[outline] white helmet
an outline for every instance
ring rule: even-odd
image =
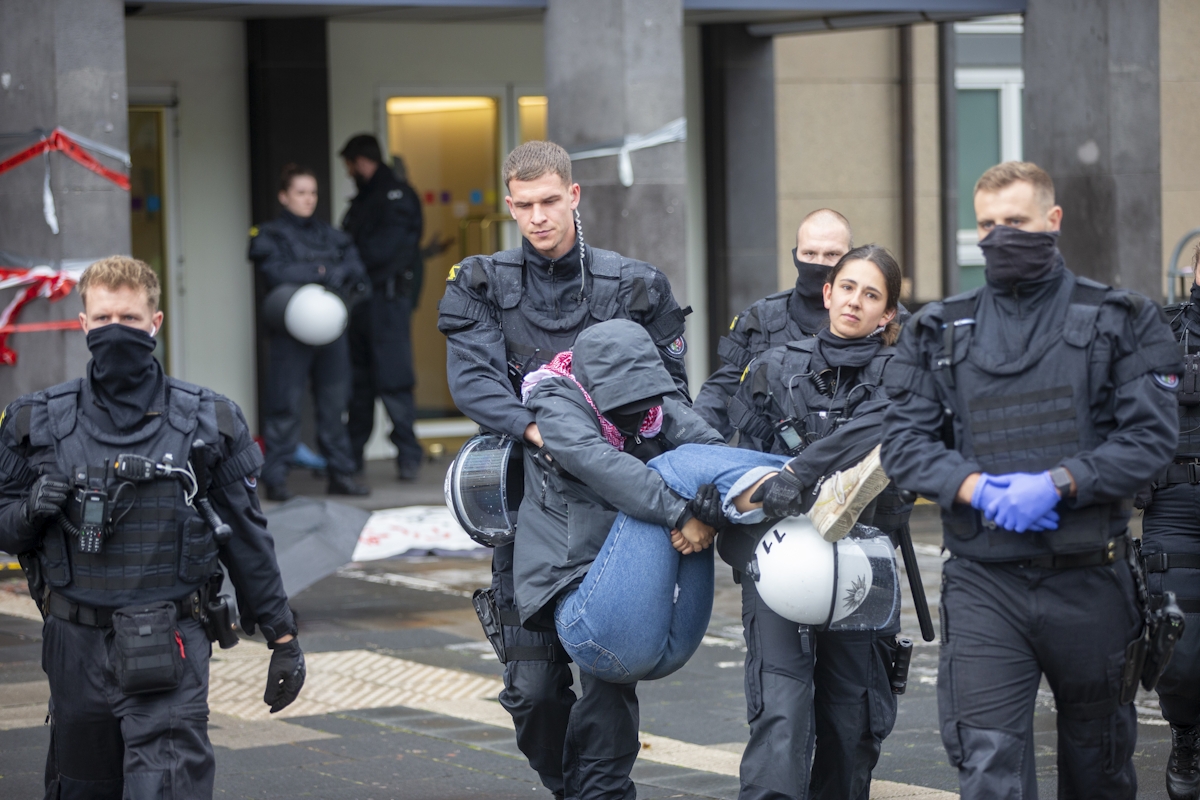
[[[747,570],[764,602],[777,614],[794,622],[837,630],[880,630],[893,623],[899,611],[899,591],[894,550],[888,538],[877,529],[856,525],[851,535],[835,543],[826,542],[806,516],[783,518],[768,528],[760,540]]]
[[[289,334],[302,343],[315,346],[328,344],[338,339],[347,327],[348,314],[345,304],[340,297],[317,284],[306,284],[297,289],[288,301],[283,316],[284,326]]]

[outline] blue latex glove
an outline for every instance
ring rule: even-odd
[[[1054,509],[1060,499],[1059,495],[1048,472],[1036,473],[1012,473],[996,477],[1007,482],[1007,488],[984,508],[985,516],[1002,528],[1022,533],[1031,530],[1053,530],[1057,528],[1058,517]]]
[[[997,476],[986,473],[982,473],[975,487],[971,501],[971,506],[983,512],[1007,490],[1009,482],[1006,476]]]

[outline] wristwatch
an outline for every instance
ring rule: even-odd
[[[1053,484],[1064,500],[1070,495],[1073,482],[1071,474],[1066,468],[1060,466],[1048,471]]]

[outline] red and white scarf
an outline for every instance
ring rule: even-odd
[[[605,417],[599,412],[592,398],[572,373],[572,352],[568,350],[558,354],[545,366],[528,374],[522,381],[522,401],[526,403],[534,386],[543,379],[550,377],[566,377],[576,384],[585,399],[596,414],[600,424],[602,433],[607,442],[619,450],[623,450],[627,437],[623,434]],[[656,436],[662,429],[662,405],[657,405],[648,410],[639,429],[639,434],[647,438]]]

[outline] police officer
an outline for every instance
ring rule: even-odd
[[[351,235],[370,277],[373,292],[369,300],[352,311],[349,330],[353,378],[348,424],[352,454],[361,467],[363,449],[373,430],[375,399],[381,398],[394,427],[389,437],[397,449],[398,476],[406,482],[417,479],[423,454],[413,429],[416,414],[413,390],[415,383],[411,337],[411,316],[423,283],[423,265],[420,246],[423,225],[421,203],[414,190],[384,165],[378,140],[370,134],[359,134],[347,141],[340,154],[358,189],[342,221],[342,228]]]
[[[327,461],[328,494],[360,496],[370,493],[349,476],[357,470],[343,416],[349,401],[351,375],[348,337],[345,333],[329,344],[314,347],[298,341],[283,329],[271,333],[263,433],[267,458],[262,475],[268,500],[283,501],[293,497],[286,487],[287,470],[300,439],[300,417],[303,392],[311,378],[315,404],[318,446]],[[367,276],[350,237],[313,216],[318,200],[316,176],[310,169],[290,163],[282,169],[278,199],[283,208],[276,219],[252,229],[249,255],[265,278],[268,293],[285,284],[321,284],[353,303],[367,287]]]
[[[1132,758],[1136,737],[1136,709],[1121,698],[1138,676],[1125,673],[1127,646],[1143,631],[1127,529],[1133,494],[1173,458],[1178,434],[1175,388],[1181,366],[1178,350],[1158,307],[1134,292],[1117,290],[1071,274],[1056,246],[1062,216],[1049,175],[1032,163],[1006,162],[985,171],[975,186],[974,203],[986,266],[986,286],[924,307],[903,330],[885,382],[891,402],[884,419],[883,466],[900,487],[934,498],[942,508],[945,547],[951,552],[943,573],[938,691],[942,739],[965,798],[1036,796],[1033,730],[1034,702],[1043,673],[1054,693],[1057,713],[1060,797],[1134,798],[1137,784]]]
[[[1165,777],[1170,800],[1197,800],[1200,796],[1200,669],[1200,567],[1200,523],[1197,516],[1197,502],[1200,498],[1200,309],[1200,247],[1196,248],[1192,260],[1197,282],[1193,284],[1189,301],[1166,308],[1166,315],[1184,354],[1185,367],[1177,397],[1180,435],[1174,463],[1156,476],[1143,518],[1142,550],[1150,593],[1157,602],[1165,591],[1172,591],[1187,620],[1184,633],[1156,687],[1164,718],[1171,724],[1172,749]]]
[[[0,425],[0,548],[19,555],[44,618],[43,663],[51,689],[51,743],[46,773],[48,798],[156,800],[168,786],[176,797],[212,797],[215,763],[207,732],[209,640],[230,633],[219,621],[220,558],[237,589],[243,630],[261,628],[273,651],[264,701],[276,712],[294,700],[305,678],[304,660],[274,554],[254,490],[262,457],[238,407],[224,396],[166,376],[153,356],[154,334],[162,325],[157,277],[146,263],[115,255],[89,266],[78,283],[85,310],[79,316],[92,356],[86,376],[19,398],[7,407]]]
[[[900,327],[897,318],[902,270],[885,249],[870,245],[849,250],[830,271],[822,292],[827,324],[817,335],[772,348],[750,362],[739,389],[729,403],[728,418],[743,446],[795,457],[781,477],[768,480],[763,498],[769,517],[808,513],[822,532],[834,526],[834,515],[875,525],[890,533],[906,522],[909,509],[894,489],[878,502],[873,499],[888,482],[872,449],[879,447],[886,396],[881,385]],[[899,624],[878,632],[830,632],[797,625],[772,612],[759,595],[754,581],[739,578],[743,596],[743,620],[748,651],[745,667],[750,738],[741,763],[741,800],[797,798],[812,798],[866,798],[883,739],[890,733],[896,716],[896,696],[891,692],[890,676]],[[840,497],[813,504],[820,477],[839,471]],[[725,531],[719,546],[726,556],[734,531]],[[732,558],[736,570],[747,560]]]
[[[571,347],[580,331],[602,320],[627,317],[647,328],[683,399],[688,399],[685,368],[684,314],[673,298],[667,278],[653,266],[585,245],[576,213],[581,188],[571,180],[570,156],[556,144],[536,140],[520,145],[505,160],[502,172],[509,193],[505,200],[523,235],[522,248],[469,259],[451,269],[439,312],[439,328],[447,337],[449,383],[456,406],[484,428],[540,448],[543,443],[532,413],[523,406],[517,393],[522,377]],[[583,787],[581,797],[595,796],[599,786],[620,775],[626,752],[619,752],[618,738],[588,736],[588,731],[602,731],[623,699],[621,686],[587,679],[583,697],[577,704],[565,655],[552,631],[523,629],[515,606],[512,571],[513,545],[494,551],[492,592],[501,611],[506,649],[517,651],[505,666],[505,688],[499,700],[514,718],[518,745],[549,790],[562,797],[565,769],[572,771],[572,785]]]
[[[707,380],[697,395],[694,407],[706,421],[729,439],[733,435],[726,408],[731,397],[736,393],[745,369],[754,358],[771,348],[815,335],[828,325],[829,317],[824,305],[823,290],[829,270],[852,246],[852,233],[848,220],[835,210],[822,208],[809,213],[802,221],[797,232],[797,245],[792,254],[798,275],[794,289],[773,294],[756,302],[733,319],[729,333],[721,338],[717,349],[722,364]]]

